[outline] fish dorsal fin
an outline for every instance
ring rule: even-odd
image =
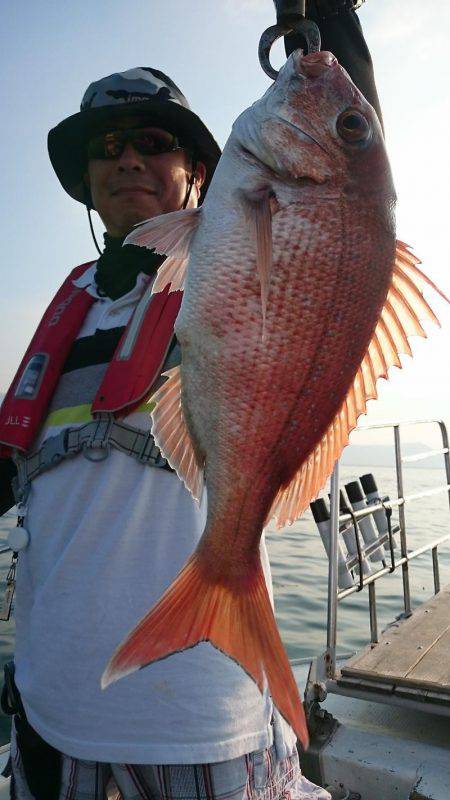
[[[376,327],[366,353],[340,409],[322,438],[287,486],[279,490],[266,520],[276,517],[278,527],[293,523],[322,489],[343,449],[348,444],[350,432],[357,426],[358,417],[366,411],[368,400],[377,398],[376,383],[379,378],[387,378],[389,369],[394,365],[401,368],[400,353],[412,355],[408,337],[412,335],[427,337],[420,321],[432,322],[439,325],[437,318],[422,293],[423,288],[431,287],[449,302],[445,295],[418,268],[419,261],[404,243],[397,241],[395,263],[390,287]]]
[[[161,292],[167,285],[171,284],[170,292],[183,289],[188,261],[191,239],[197,228],[201,218],[201,209],[193,208],[169,213],[152,218],[142,223],[133,230],[127,237],[124,244],[131,244],[155,250],[158,254],[167,255],[166,259],[159,269],[152,289],[153,293]]]
[[[203,487],[203,464],[200,464],[195,452],[193,444],[185,423],[181,403],[181,383],[180,366],[169,370],[162,375],[168,379],[151,398],[151,402],[156,404],[151,414],[153,423],[152,432],[156,443],[164,456],[196,500],[200,503]]]

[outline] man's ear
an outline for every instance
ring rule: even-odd
[[[206,177],[206,168],[204,162],[198,161],[195,166],[195,183],[198,189],[200,189],[204,182]]]
[[[90,178],[88,171],[87,170],[83,173],[84,195],[85,195],[84,202],[88,209],[95,210],[95,208],[92,199],[90,188],[91,185]]]

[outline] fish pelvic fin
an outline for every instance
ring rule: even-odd
[[[152,289],[152,293],[160,292],[170,283],[170,292],[183,289],[189,256],[189,249],[192,237],[196,230],[201,219],[201,208],[193,208],[168,213],[147,220],[135,227],[125,240],[124,244],[131,244],[155,250],[157,253],[168,256],[158,270]]]
[[[150,399],[150,403],[155,405],[151,413],[152,421],[152,432],[155,442],[170,465],[176,472],[196,501],[200,502],[204,485],[203,470],[203,465],[195,451],[194,446],[186,425],[181,404],[181,380],[180,367],[176,366],[162,374],[168,379]]]
[[[359,416],[367,412],[367,400],[378,398],[376,385],[379,378],[387,379],[391,366],[402,367],[400,354],[413,355],[408,338],[415,335],[427,338],[421,321],[440,324],[433,310],[423,296],[423,289],[432,287],[444,300],[450,301],[426,275],[418,268],[419,260],[403,242],[397,241],[395,260],[391,282],[384,305],[365,355],[339,411],[318,444],[305,461],[287,486],[280,488],[267,517],[266,523],[274,516],[278,528],[295,522],[321,490],[348,442],[351,431],[356,427]]]
[[[262,693],[268,689],[274,704],[293,729],[306,750],[308,743],[307,724],[297,685],[278,631],[260,562],[253,568],[237,588],[225,578],[218,580],[211,577],[211,571],[197,550],[188,561],[175,580],[158,602],[138,624],[114,653],[102,677],[102,688],[124,676],[175,653],[192,647],[201,642],[208,641],[220,651],[238,663],[256,683]]]

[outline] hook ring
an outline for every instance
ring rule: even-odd
[[[278,24],[271,26],[264,31],[260,39],[258,50],[259,60],[262,68],[267,75],[275,80],[278,75],[278,71],[273,68],[270,62],[270,51],[273,45],[278,39],[291,33],[300,34],[304,39],[307,45],[306,52],[307,54],[320,51],[321,45],[320,31],[316,23],[303,17],[298,20],[283,24]]]

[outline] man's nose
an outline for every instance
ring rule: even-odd
[[[133,146],[131,142],[126,142],[123,152],[117,160],[117,167],[119,171],[145,171],[145,163],[142,156]]]

